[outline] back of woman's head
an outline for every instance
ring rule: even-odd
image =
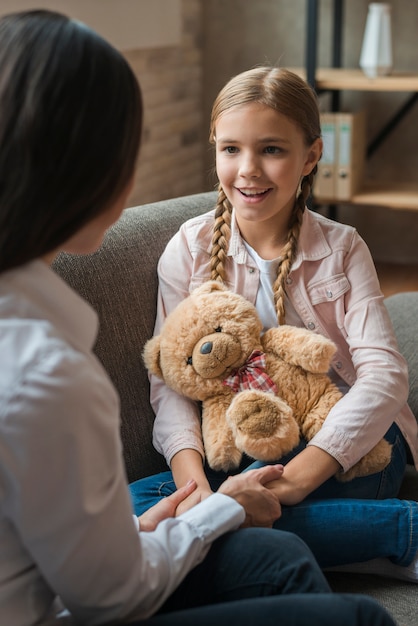
[[[19,265],[55,250],[85,224],[109,207],[127,186],[133,175],[140,141],[142,118],[141,94],[136,78],[125,59],[113,47],[85,25],[57,13],[46,11],[34,11],[9,15],[0,20],[0,272]]]

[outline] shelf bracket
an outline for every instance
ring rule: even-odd
[[[305,62],[306,70],[306,79],[313,89],[317,86],[315,85],[316,81],[315,77],[316,73],[317,58],[317,39],[318,17],[318,0],[307,0],[307,16],[306,31],[307,35],[306,40],[306,58]]]
[[[369,145],[367,149],[367,158],[370,158],[380,146],[386,138],[396,127],[414,105],[418,98],[418,93],[414,93],[395,114],[386,124],[373,141]]]

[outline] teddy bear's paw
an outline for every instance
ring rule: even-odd
[[[392,447],[386,440],[382,439],[371,451],[362,458],[349,470],[345,473],[337,473],[336,478],[341,482],[347,482],[355,478],[367,476],[376,473],[381,472],[389,463],[391,459]]]
[[[269,329],[264,335],[262,339],[263,346],[266,353],[270,353],[282,359],[288,363],[299,366],[308,371],[314,373],[327,373],[331,362],[336,350],[335,344],[328,338],[313,331],[288,325],[284,325],[277,328]]]
[[[263,461],[273,461],[280,458],[298,444],[300,435],[299,430],[291,409],[285,402],[273,394],[255,390],[247,390],[236,394],[226,414],[226,418],[234,435],[237,447],[252,458]]]
[[[226,446],[221,449],[215,450],[214,449],[206,450],[206,458],[207,462],[212,469],[216,471],[222,471],[226,472],[238,468],[242,459],[242,453],[236,446]]]

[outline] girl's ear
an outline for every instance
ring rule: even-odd
[[[303,172],[303,176],[310,174],[313,169],[320,159],[322,155],[323,147],[323,142],[321,138],[317,138],[309,148],[308,150],[307,157],[304,167]]]

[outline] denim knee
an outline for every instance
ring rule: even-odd
[[[169,496],[176,490],[176,486],[171,471],[161,473],[137,480],[129,485],[129,490],[134,513],[139,516],[163,498]]]

